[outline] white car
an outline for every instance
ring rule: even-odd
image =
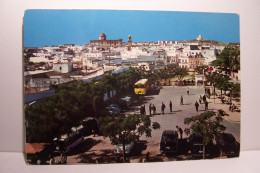
[[[135,142],[131,141],[133,142],[131,142],[127,144],[125,144],[125,154],[130,154],[133,148],[134,148]],[[116,145],[114,149],[114,152],[117,154],[122,154],[123,152],[123,148],[122,144],[118,144],[120,145]]]

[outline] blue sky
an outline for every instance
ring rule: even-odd
[[[237,14],[229,13],[211,13],[189,12],[155,11],[134,11],[112,10],[27,10],[24,17],[24,47],[39,47],[55,45],[70,44],[83,45],[90,42],[90,40],[97,40],[100,33],[104,32],[107,36],[107,39],[117,39],[122,38],[123,42],[127,42],[128,35],[131,34],[133,42],[155,41],[162,40],[189,40],[197,38],[201,34],[204,39],[221,41],[226,43],[235,42],[240,42],[239,31],[239,17]]]

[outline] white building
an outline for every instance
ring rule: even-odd
[[[189,61],[189,60],[188,56],[179,56],[178,59],[179,62],[178,63],[180,68],[190,68]]]
[[[198,35],[200,36],[196,39],[199,41],[202,41],[203,39],[202,35]]]
[[[195,56],[196,54],[200,54],[201,52],[200,47],[197,45],[188,45],[190,46],[186,46],[183,50],[183,55],[188,56]]]
[[[97,69],[97,68],[102,66],[103,62],[102,60],[93,58],[84,58],[83,61],[83,68],[86,69]]]
[[[68,73],[72,71],[72,63],[54,63],[53,66],[53,70],[61,73]]]
[[[205,49],[203,50],[202,51],[202,55],[205,59],[205,65],[211,65],[212,61],[216,60],[216,56],[217,50],[215,49]]]

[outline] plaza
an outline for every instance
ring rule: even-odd
[[[125,114],[140,113],[140,105],[145,105],[147,115],[149,115],[149,103],[154,104],[158,113],[151,115],[151,121],[160,123],[161,127],[159,130],[153,130],[151,139],[144,136],[140,137],[140,141],[145,143],[144,147],[136,154],[129,156],[129,162],[138,162],[138,158],[144,156],[149,152],[151,157],[158,159],[156,161],[166,161],[177,160],[177,156],[167,157],[161,154],[159,150],[160,146],[161,135],[164,130],[177,130],[175,126],[180,126],[183,130],[188,126],[184,124],[184,119],[204,112],[206,107],[203,103],[199,105],[199,109],[197,113],[194,105],[197,100],[199,103],[199,97],[205,94],[204,88],[201,86],[162,86],[155,91],[157,92],[152,91],[138,100],[135,100],[132,105]],[[94,137],[92,135],[84,138],[87,142],[74,149],[80,151],[75,151],[73,155],[68,156],[68,164],[78,164],[83,162],[87,163],[86,158],[92,158],[93,161],[97,158],[113,157],[114,153],[113,154],[114,144],[113,146],[108,138],[103,139],[103,136],[98,136]],[[209,111],[216,111],[221,109],[229,115],[224,117],[223,123],[226,128],[225,132],[233,134],[239,144],[240,142],[240,112],[230,112],[228,104],[223,104],[219,98],[215,97],[215,101],[213,96],[206,100],[209,102]],[[166,106],[165,113],[161,115],[161,107],[162,101]],[[173,111],[170,113],[169,102],[172,102]],[[180,105],[180,100],[181,94],[183,97],[183,105]],[[241,103],[233,101],[239,108]],[[90,140],[92,144],[86,148],[86,143],[89,143]],[[186,155],[181,155],[182,159],[186,159]],[[186,134],[183,132],[183,138],[187,138]],[[189,96],[187,93],[187,87],[189,90]],[[216,94],[220,94],[219,90]]]

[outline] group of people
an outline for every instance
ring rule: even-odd
[[[199,107],[199,105],[203,102],[205,106],[205,111],[208,110],[208,106],[209,102],[207,100],[206,94],[202,96],[200,94],[199,100],[199,104],[197,100],[195,103],[195,108],[198,113]],[[152,115],[156,115],[157,111],[156,113],[156,107],[155,105],[150,103],[149,106],[149,114]],[[146,115],[145,105],[142,105],[140,108],[140,114],[142,115]],[[166,107],[164,103],[165,102],[162,102],[161,107],[161,114],[164,114],[165,112]],[[169,104],[169,108],[171,113],[173,110],[173,104],[170,100]],[[180,105],[183,105],[184,100],[182,95],[181,94],[180,101]],[[205,93],[210,94],[210,89],[205,89]],[[187,95],[191,94],[190,93],[189,89],[187,87]],[[232,109],[230,106],[230,110]]]
[[[210,88],[205,88],[205,95],[209,96],[207,97],[210,98],[211,94]]]
[[[199,103],[196,101],[195,104],[196,111],[198,112],[199,105],[200,104],[198,103],[202,104],[202,99],[205,106],[205,111],[208,110],[208,103],[207,99],[205,95],[202,97],[200,94]]]
[[[149,114],[152,115],[156,115],[157,111],[156,113],[156,107],[155,105],[150,103],[149,106]],[[165,112],[166,107],[164,103],[162,101],[161,108],[161,114],[164,114]],[[145,111],[145,105],[142,105],[140,108],[140,112],[143,116],[146,112]],[[172,112],[172,109],[173,105],[171,101],[170,102],[169,104],[170,112]]]
[[[237,108],[234,103],[232,104],[230,104],[229,109],[232,113],[236,108]]]

